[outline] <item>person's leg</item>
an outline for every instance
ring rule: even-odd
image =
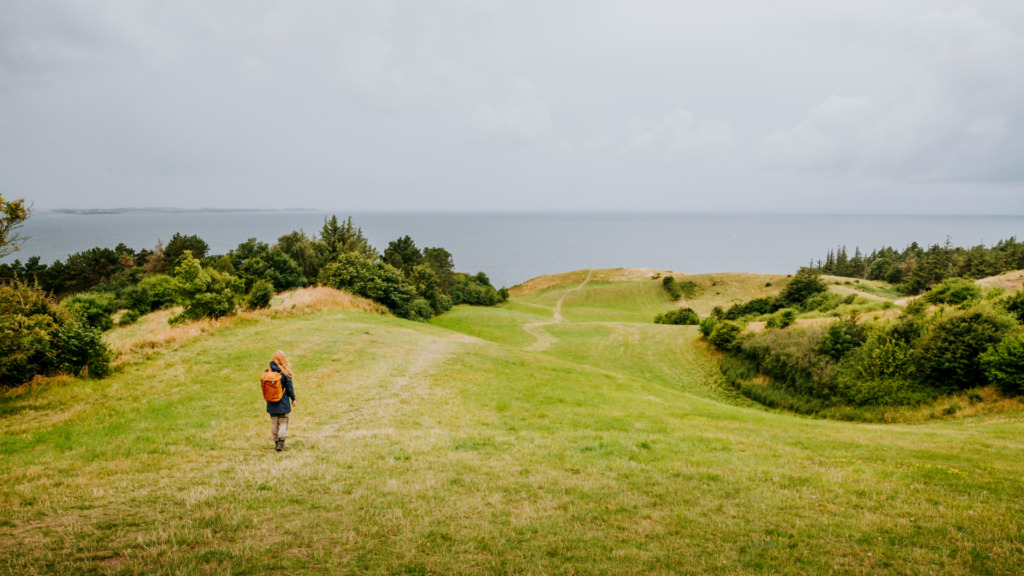
[[[278,439],[280,420],[278,415],[270,414],[271,424],[271,429],[272,439],[276,442]]]
[[[289,419],[289,414],[284,414],[279,417],[279,421],[278,438],[282,443],[285,441],[286,437]]]

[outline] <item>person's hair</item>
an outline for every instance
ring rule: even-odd
[[[278,350],[273,353],[272,360],[289,378],[295,379],[290,367],[290,365],[286,357],[282,351]]]

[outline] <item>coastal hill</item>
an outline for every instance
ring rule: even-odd
[[[815,419],[764,409],[725,388],[714,355],[693,326],[653,325],[652,316],[685,304],[701,313],[783,290],[786,275],[687,274],[653,270],[585,270],[530,280],[510,290],[512,297],[503,307],[459,307],[425,324],[393,318],[370,302],[322,287],[281,294],[270,310],[170,327],[164,310],[106,334],[119,356],[116,374],[102,380],[43,378],[0,396],[0,541],[0,574],[65,573],[332,573],[441,574],[455,573],[1007,574],[1024,565],[1023,415],[1011,413],[942,419],[918,425],[868,425]],[[296,372],[297,400],[285,452],[275,453],[257,380],[275,348],[286,351]],[[669,301],[661,287],[665,274],[692,285],[680,304]],[[888,299],[883,286],[861,286],[836,279],[829,288]]]

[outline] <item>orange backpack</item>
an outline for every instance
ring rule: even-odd
[[[283,397],[284,393],[282,382],[282,377],[280,373],[273,371],[268,368],[260,379],[263,396],[267,402],[277,402]]]

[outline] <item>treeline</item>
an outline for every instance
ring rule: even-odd
[[[452,255],[442,247],[418,248],[408,235],[390,242],[382,254],[370,245],[362,230],[353,224],[351,217],[341,222],[334,216],[325,219],[320,234],[310,237],[300,230],[284,235],[273,245],[250,238],[224,255],[209,255],[209,245],[198,236],[175,234],[165,246],[159,243],[152,249],[135,250],[122,243],[113,249],[98,247],[70,255],[67,259],[46,266],[36,257],[0,265],[0,335],[5,343],[0,348],[0,384],[17,384],[35,375],[61,371],[79,372],[88,365],[88,373],[101,376],[111,355],[97,335],[113,325],[112,314],[123,309],[119,322],[127,325],[142,315],[161,308],[180,306],[182,311],[170,319],[172,323],[203,318],[216,318],[235,313],[240,308],[256,309],[269,306],[275,293],[316,283],[350,291],[384,305],[398,317],[424,321],[458,304],[495,305],[508,299],[507,289],[495,289],[484,272],[471,275],[455,271]],[[76,360],[68,365],[68,334],[76,331],[95,353],[83,364]]]
[[[971,398],[982,399],[976,389],[993,383],[1006,395],[1021,395],[1024,378],[1024,293],[1017,291],[1008,295],[998,288],[983,294],[978,286],[964,278],[949,278],[936,285],[922,297],[912,301],[898,319],[861,322],[851,315],[825,325],[803,327],[769,322],[765,332],[743,334],[740,324],[712,317],[701,323],[701,331],[709,342],[725,352],[721,365],[727,382],[748,397],[767,405],[815,415],[851,419],[875,419],[880,408],[924,403],[944,394],[966,391]],[[821,295],[811,295],[795,309],[805,309]],[[938,306],[929,313],[928,303]]]
[[[1012,237],[989,247],[978,245],[970,248],[951,245],[949,238],[944,245],[935,244],[925,249],[915,242],[901,251],[888,247],[874,250],[869,254],[862,254],[858,247],[850,257],[845,246],[830,251],[824,261],[818,260],[812,267],[820,273],[848,277],[884,281],[894,284],[906,295],[916,295],[948,278],[957,277],[976,279],[1024,268],[1024,244]]]

